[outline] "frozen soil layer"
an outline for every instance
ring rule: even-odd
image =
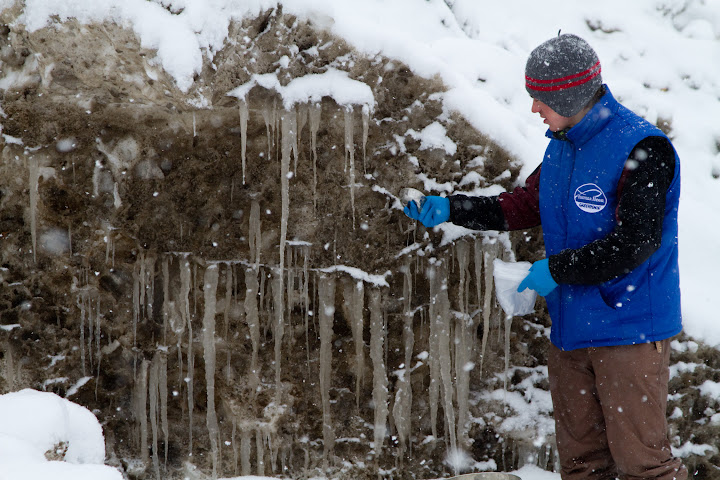
[[[112,24],[58,23],[30,34],[6,18],[1,37],[3,133],[0,175],[1,294],[2,392],[28,387],[54,391],[93,410],[104,426],[109,461],[135,478],[254,474],[299,478],[311,476],[429,478],[449,475],[457,468],[510,470],[530,461],[551,469],[554,459],[544,368],[548,321],[544,312],[514,321],[509,332],[491,293],[490,266],[494,257],[535,260],[543,254],[538,230],[502,236],[469,236],[444,246],[440,235],[406,219],[395,196],[403,186],[471,190],[497,183],[510,190],[520,165],[456,114],[443,110],[441,82],[416,76],[400,63],[381,56],[366,58],[323,30],[275,10],[231,27],[230,41],[205,66],[188,93],[180,91],[129,31]],[[670,406],[674,445],[712,443],[716,405],[692,387],[716,376],[709,349],[692,349],[682,342],[675,357],[705,365],[673,377]],[[374,105],[342,105],[329,96],[285,110],[279,90],[258,84],[248,90],[244,103],[227,94],[261,75],[272,74],[280,84],[330,70],[339,70],[371,89]],[[713,471],[717,453],[705,450],[688,458],[700,473]],[[457,147],[450,153],[438,143],[423,145],[423,131],[437,133]],[[506,390],[528,402],[510,405],[498,392]],[[447,462],[453,446],[467,453]],[[508,376],[503,375],[506,351],[512,355]],[[214,379],[214,408],[206,392]]]

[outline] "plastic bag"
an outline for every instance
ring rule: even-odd
[[[533,312],[537,296],[537,292],[531,289],[527,289],[522,292],[517,292],[518,286],[527,275],[532,264],[529,262],[506,262],[496,258],[493,262],[493,271],[496,294],[499,303],[503,310],[507,316],[520,316],[529,314]]]

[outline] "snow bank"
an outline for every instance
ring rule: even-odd
[[[51,393],[27,389],[0,396],[0,462],[3,480],[44,480],[50,478],[54,480],[79,480],[83,479],[104,480],[119,480],[123,478],[118,470],[104,465],[105,447],[102,429],[95,416],[85,408]],[[45,457],[65,459],[64,461],[50,460]]]

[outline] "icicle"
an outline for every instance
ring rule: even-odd
[[[303,272],[303,297],[304,319],[304,324],[306,335],[306,353],[308,368],[309,370],[310,358],[309,335],[310,298],[309,262],[309,254],[310,248],[306,246],[303,250],[304,255]]]
[[[254,263],[256,271],[259,267],[261,256],[262,239],[261,232],[260,207],[257,200],[252,200],[249,222],[249,236],[248,241],[250,253],[250,260]]]
[[[191,274],[190,263],[186,255],[180,263],[180,277],[181,281],[180,296],[180,301],[181,305],[180,310],[183,320],[182,324],[187,326],[188,332],[187,371],[187,375],[184,379],[187,385],[189,424],[189,456],[192,456],[193,430],[193,414],[194,406],[193,387],[194,367],[193,338],[192,325],[189,308],[189,301],[191,285]],[[180,337],[178,340],[178,347],[180,353]],[[182,369],[180,369],[180,374],[182,378]]]
[[[432,427],[434,436],[437,436],[436,424],[439,392],[442,386],[442,401],[445,414],[445,429],[450,441],[449,451],[455,453],[456,447],[455,417],[453,402],[453,380],[451,374],[452,360],[450,352],[450,311],[446,280],[446,273],[444,268],[436,266],[431,266],[427,273],[430,284],[430,307],[429,311],[430,333],[430,355],[428,359],[431,373],[430,394]]]
[[[113,205],[115,209],[119,209],[122,205],[122,202],[121,197],[119,191],[119,184],[115,181],[113,188]]]
[[[263,434],[260,428],[256,428],[256,455],[257,459],[256,472],[257,476],[265,476],[264,459]]]
[[[412,288],[412,277],[408,261],[401,269],[404,276],[403,295],[405,303],[404,310],[403,342],[404,348],[404,358],[402,374],[397,383],[395,401],[392,412],[399,442],[400,453],[399,457],[402,461],[403,453],[407,450],[411,436],[412,420],[411,413],[412,405],[411,366],[414,343],[413,321],[414,313],[411,308]]]
[[[259,297],[258,301],[259,309],[259,314],[261,318],[267,318],[270,313],[267,307],[265,294],[266,290],[265,284],[267,277],[262,269],[259,273],[259,278],[260,282],[259,287]],[[265,327],[264,334],[267,335],[268,326],[270,326],[271,322],[266,322]]]
[[[308,104],[299,104],[297,107],[297,141],[298,145],[302,145],[301,137],[303,129],[308,122]],[[296,153],[299,157],[299,148]],[[295,168],[297,174],[297,165],[296,163]]]
[[[163,287],[163,344],[167,346],[167,333],[168,327],[172,313],[172,308],[175,304],[171,304],[170,289],[169,266],[169,257],[164,255],[162,263]]]
[[[5,381],[5,387],[7,392],[15,391],[16,387],[15,380],[16,382],[16,375],[14,358],[12,346],[8,340],[3,346],[4,357],[5,361],[5,368],[3,373],[2,371],[2,377]]]
[[[468,241],[458,241],[455,245],[456,258],[458,265],[459,284],[458,287],[458,306],[460,313],[465,316],[469,316],[469,298],[470,276],[469,272],[470,256],[470,247]]]
[[[101,162],[96,161],[94,166],[92,182],[93,184],[93,198],[97,198],[99,194],[100,188],[101,178],[103,174],[103,168]],[[74,174],[74,164],[73,166],[73,176]]]
[[[101,357],[102,353],[101,346],[101,324],[100,301],[99,297],[96,301],[96,312],[95,317],[96,321],[95,336],[96,344],[97,366],[97,375],[99,380]],[[97,394],[98,385],[97,381],[95,386]]]
[[[147,465],[149,460],[148,453],[147,403],[148,381],[148,370],[150,363],[148,360],[143,360],[141,364],[140,370],[135,380],[135,417],[139,422],[138,438],[140,449],[140,454],[142,462]]]
[[[322,109],[320,104],[315,104],[309,107],[309,116],[311,132],[311,145],[313,157],[313,186],[312,190],[313,194],[313,203],[316,208],[317,204],[317,133],[320,127],[321,113]]]
[[[137,302],[138,308],[138,318],[142,318],[145,310],[146,301],[147,279],[147,275],[146,268],[147,266],[144,252],[141,252],[136,263],[139,265],[138,282],[138,292],[139,294]]]
[[[233,264],[228,264],[228,275],[232,276],[232,281],[225,286],[231,290],[230,297],[232,303],[228,311],[228,316],[225,325],[224,337],[228,343],[231,339],[230,328],[230,324],[231,318],[235,316],[230,310],[237,311],[237,316],[241,322],[245,322],[245,312],[240,303],[238,289],[238,276],[236,272],[236,266]],[[229,385],[235,383],[235,370],[232,366],[232,357],[233,349],[227,347],[226,354],[225,380]]]
[[[198,264],[194,264],[192,270],[192,288],[191,290],[193,294],[193,317],[197,316],[198,300],[197,302],[198,289],[196,288],[198,275],[197,270],[198,272]]]
[[[295,112],[284,111],[281,116],[282,141],[281,170],[281,220],[278,271],[276,275],[276,288],[274,288],[275,312],[275,376],[278,396],[281,391],[281,374],[282,342],[284,330],[284,282],[285,252],[287,237],[287,227],[289,212],[289,169],[292,146],[295,141],[296,136],[293,128],[296,128]]]
[[[168,404],[167,368],[167,360],[165,355],[161,355],[158,367],[159,377],[160,410],[161,422],[161,428],[164,440],[164,462],[166,468],[167,466],[169,442]]]
[[[304,456],[303,477],[307,478],[309,477],[308,472],[309,467],[310,463],[310,454],[308,444],[308,440],[306,436],[302,436],[299,440],[302,445]]]
[[[279,267],[282,273],[284,269],[284,260],[287,232],[287,225],[289,213],[289,179],[290,173],[289,169],[292,146],[296,141],[296,135],[293,128],[296,128],[295,112],[284,111],[282,115],[282,148],[281,171],[281,217],[280,252],[280,258]]]
[[[241,140],[241,150],[242,172],[242,179],[243,185],[245,184],[246,162],[247,131],[247,124],[249,115],[247,103],[243,100],[239,100],[239,116],[240,120]]]
[[[297,109],[290,110],[290,131],[291,137],[289,140],[294,161],[293,175],[297,175],[297,166],[299,154],[298,141],[298,137],[299,133],[298,128]]]
[[[234,302],[233,293],[233,270],[231,264],[227,262],[225,272],[226,272],[225,291],[225,302],[223,314],[224,329],[223,338],[228,341],[230,317],[230,310]],[[229,356],[230,349],[228,349],[228,354]]]
[[[366,150],[368,137],[369,125],[369,108],[366,104],[362,108],[362,132],[363,154],[363,173],[367,173],[366,168],[366,157],[367,159]]]
[[[79,294],[76,301],[76,305],[80,308],[80,339],[81,359],[82,375],[85,376],[86,374],[86,369],[85,334],[85,327],[86,311],[84,298],[85,294],[84,292]]]
[[[369,307],[370,311],[370,355],[373,365],[373,382],[374,424],[374,446],[375,458],[377,461],[380,457],[386,432],[388,415],[388,383],[384,353],[384,345],[385,329],[381,306],[380,292],[374,288],[370,295]]]
[[[437,315],[437,297],[439,288],[438,284],[439,278],[436,266],[432,266],[427,269],[426,274],[430,288],[430,298],[428,310],[429,326],[429,346],[428,365],[430,373],[429,397],[432,435],[437,439],[437,418],[439,391],[441,381],[439,363],[439,353],[438,349],[439,345],[438,330],[436,319]]]
[[[449,451],[453,456],[457,450],[457,443],[455,419],[455,411],[453,403],[454,391],[452,372],[452,359],[450,350],[451,328],[450,320],[451,316],[447,285],[447,270],[441,266],[436,283],[436,287],[435,298],[438,305],[435,319],[430,320],[437,323],[438,357],[439,367],[443,390],[443,408],[445,415],[446,434],[449,434],[450,442]],[[454,465],[455,472],[457,476],[457,465]]]
[[[212,264],[205,270],[204,283],[204,297],[203,340],[207,402],[206,424],[208,429],[211,446],[213,469],[213,478],[217,478],[217,469],[219,446],[218,438],[219,430],[215,406],[215,381],[216,359],[215,320],[217,304],[218,268],[217,264]]]
[[[238,446],[236,433],[237,427],[237,418],[234,416],[232,416],[232,423],[231,442],[233,450],[233,471],[236,477],[239,472],[238,468],[239,462],[238,464],[239,456],[239,450]]]
[[[260,376],[258,369],[258,357],[260,338],[260,328],[258,306],[258,274],[256,270],[252,268],[248,268],[245,273],[246,289],[246,294],[244,304],[245,314],[245,318],[248,325],[252,347],[252,353],[248,383],[253,395],[259,385]]]
[[[143,257],[143,253],[141,252],[139,257],[134,266],[133,273],[133,311],[132,344],[135,348],[137,341],[137,324],[138,324],[141,311],[142,300],[144,297],[144,290],[141,286],[142,269],[144,265]]]
[[[485,291],[483,307],[483,336],[481,344],[481,358],[480,373],[482,376],[482,367],[485,356],[487,342],[490,332],[490,319],[492,304],[493,276],[493,262],[497,255],[497,249],[495,244],[490,244],[484,252],[484,283]]]
[[[93,354],[92,345],[94,334],[94,314],[92,306],[92,300],[89,296],[85,296],[86,307],[88,324],[87,350],[89,359],[89,367],[92,372],[93,366]]]
[[[112,228],[108,227],[104,237],[106,244],[106,256],[105,261],[106,265],[110,263],[111,253],[114,249],[113,245],[112,232]]]
[[[39,168],[39,162],[36,156],[31,156],[29,159],[29,185],[30,207],[30,212],[31,234],[32,243],[33,261],[36,262],[37,242],[37,206],[38,200]]]
[[[232,419],[231,444],[233,449],[233,471],[236,477],[240,471],[238,469],[239,451],[236,434],[237,426],[237,419],[233,414]]]
[[[240,454],[242,471],[242,476],[251,476],[251,465],[250,461],[251,455],[251,430],[245,426],[241,426],[241,441]]]
[[[160,478],[158,447],[159,393],[159,374],[160,362],[159,358],[160,354],[156,352],[152,360],[150,367],[148,388],[149,394],[150,416],[150,420],[152,436],[152,457],[153,469],[155,473],[155,478]]]
[[[188,422],[189,428],[189,439],[188,446],[189,456],[192,457],[193,445],[193,426],[194,396],[194,358],[192,334],[192,329],[190,326],[188,333],[187,369],[187,375],[185,379],[187,387],[188,414],[189,418]]]
[[[363,336],[364,322],[363,318],[364,302],[364,285],[362,281],[356,281],[352,279],[344,283],[344,300],[343,305],[346,309],[346,315],[351,328],[353,340],[355,347],[355,365],[354,365],[356,385],[355,391],[356,401],[356,405],[359,410],[361,392],[364,376],[364,343]]]
[[[332,366],[332,350],[333,322],[335,310],[334,300],[335,296],[335,279],[321,274],[319,286],[319,321],[320,341],[319,364],[320,374],[319,378],[323,412],[323,466],[326,471],[328,467],[328,460],[334,449],[334,427],[332,423],[330,409],[330,390]]]
[[[282,343],[285,329],[284,322],[284,305],[283,278],[282,269],[275,272],[275,276],[273,280],[273,295],[275,315],[275,322],[273,328],[275,363],[274,361],[275,372],[276,394],[276,400],[279,404],[282,390],[281,376],[281,372],[283,349]]]
[[[355,178],[354,155],[354,123],[352,107],[347,107],[344,112],[345,128],[345,151],[346,171],[349,163],[349,180],[352,217],[352,224],[354,229],[355,223]]]
[[[294,248],[290,247],[288,250],[288,257],[286,271],[287,276],[286,279],[286,299],[284,307],[286,311],[286,317],[291,324],[292,320],[292,311],[295,305],[295,277],[296,273],[295,264],[295,255],[296,253]],[[294,343],[295,335],[288,335],[288,347],[292,348]],[[290,326],[292,330],[292,323]]]
[[[498,309],[501,316],[504,317],[504,362],[505,366],[504,375],[504,395],[506,398],[507,392],[508,378],[509,372],[510,350],[510,341],[511,327],[513,316],[505,315],[502,309]],[[507,259],[507,254],[505,260],[510,260],[514,261],[514,254],[506,249],[505,254],[509,253],[512,257]],[[498,257],[502,258],[503,252],[499,251]],[[498,251],[502,248],[498,242]]]
[[[272,157],[271,158],[274,142],[275,128],[277,123],[276,116],[277,116],[275,108],[268,103],[262,110],[262,114],[265,124],[268,143],[268,147],[267,160],[270,161]]]
[[[277,104],[278,104],[278,97],[273,98],[272,113],[272,118],[274,123],[273,130],[275,134],[275,137],[273,141],[275,146],[275,154],[277,159],[280,159],[280,148],[277,146],[280,144],[281,128],[281,118]]]
[[[273,442],[273,433],[269,426],[265,426],[264,431],[266,444],[267,444],[270,455],[271,472],[276,474],[277,459],[278,451],[277,442]]]
[[[145,257],[144,274],[144,280],[143,278],[145,293],[145,304],[146,318],[153,319],[155,272],[155,267],[156,259],[154,255],[149,255]]]
[[[115,269],[115,244],[114,239],[112,235],[112,229],[108,236],[109,240],[110,254],[110,266]],[[72,254],[72,238],[71,233],[69,228],[68,236],[69,234],[70,251]]]
[[[482,276],[483,256],[482,243],[481,239],[477,238],[474,241],[474,269],[477,305],[480,311],[482,311],[483,300],[482,289]]]
[[[470,378],[471,363],[474,340],[474,326],[472,318],[468,313],[469,271],[470,254],[469,243],[460,240],[456,245],[459,278],[458,291],[459,314],[455,331],[455,361],[456,383],[456,393],[458,414],[457,419],[457,437],[462,446],[469,442],[468,434],[469,410]]]

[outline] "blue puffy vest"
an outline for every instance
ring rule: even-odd
[[[647,136],[665,136],[660,130],[617,102],[608,89],[606,93],[584,118],[567,132],[567,140],[556,140],[548,130],[547,136],[551,138],[545,154],[540,175],[540,212],[547,257],[566,249],[579,248],[612,232],[616,223],[617,189],[626,161],[635,145]],[[667,192],[661,246],[642,264],[627,274],[598,285],[574,285],[562,284],[546,297],[552,323],[551,342],[562,350],[592,347],[635,344],[666,339],[680,332],[681,326],[677,236],[677,217],[680,189],[680,164],[676,153],[675,176]]]

